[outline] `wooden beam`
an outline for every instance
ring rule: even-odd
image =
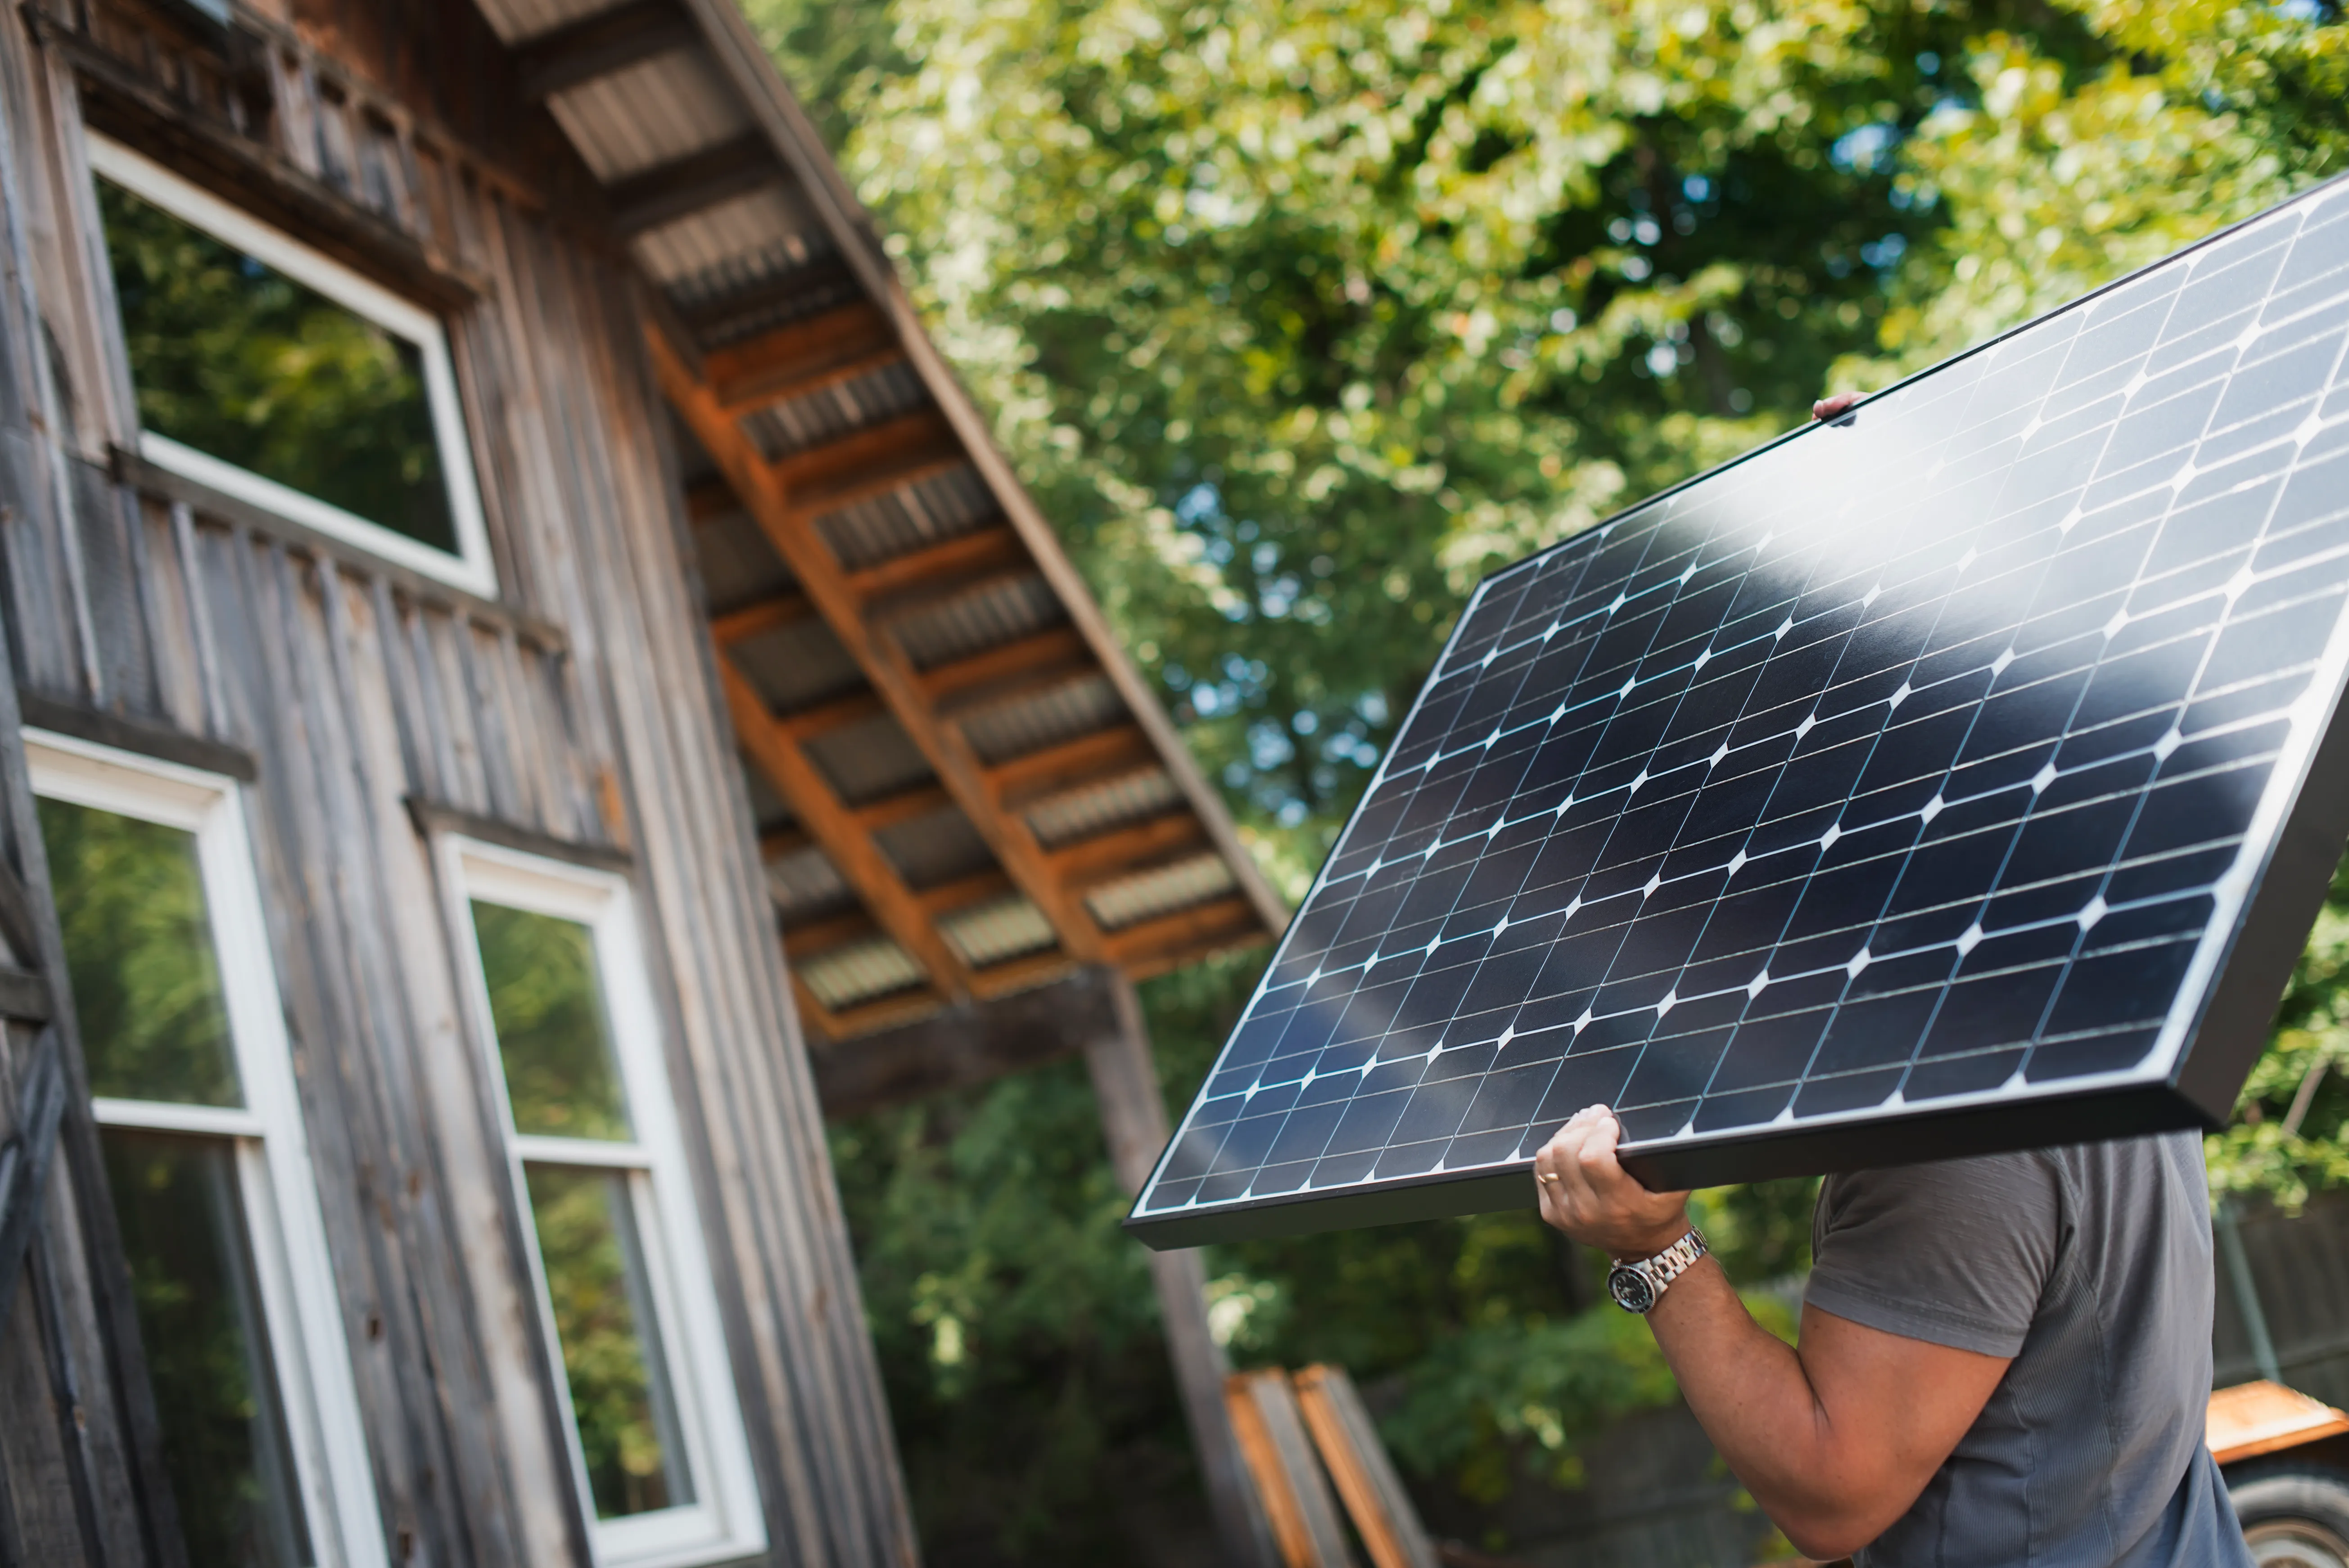
[[[978,598],[996,592],[1009,584],[1036,582],[1042,576],[1031,562],[1024,561],[1007,565],[983,574],[937,582],[933,586],[899,594],[874,607],[871,616],[878,622],[898,621],[958,601]]]
[[[953,1090],[968,1090],[1002,1076],[1068,1056],[1116,1026],[1104,970],[1088,967],[1058,981],[986,1003],[937,1011],[926,1018],[867,1035],[845,1047],[820,1045],[810,1053],[810,1064],[827,1118],[857,1115]]]
[[[941,810],[953,804],[953,797],[942,786],[934,782],[920,784],[878,800],[852,808],[854,816],[866,831],[871,832]]]
[[[885,315],[863,299],[792,322],[747,340],[711,351],[704,359],[703,373],[721,405],[730,412],[789,400],[859,376],[904,358],[904,349]]]
[[[1194,846],[1206,841],[1205,828],[1186,801],[1175,811],[1049,851],[1050,862],[1067,885],[1089,889],[1174,850]]]
[[[988,775],[996,795],[1007,808],[1019,806],[1159,761],[1146,735],[1135,725],[1121,724],[1002,762],[989,769]]]
[[[1045,984],[1073,967],[1068,955],[1055,948],[1026,954],[992,963],[973,972],[973,992],[984,1000],[1009,996]]]
[[[933,701],[944,706],[976,706],[1013,693],[1039,676],[1057,676],[1063,671],[1098,669],[1090,646],[1073,628],[1063,625],[923,670],[919,680]]]
[[[798,962],[863,940],[885,935],[865,909],[858,908],[817,919],[785,925],[781,933],[788,960]]]
[[[883,929],[910,954],[939,993],[952,1000],[968,995],[967,972],[938,936],[894,866],[856,823],[791,734],[775,720],[753,687],[730,659],[717,661],[730,712],[740,743]]]
[[[792,591],[711,618],[712,636],[721,649],[767,630],[809,618],[816,612],[804,595]]]
[[[518,47],[514,56],[522,98],[533,104],[644,60],[698,42],[698,35],[687,13],[664,0],[640,0],[558,28]]]
[[[990,867],[950,881],[921,889],[915,895],[926,914],[934,919],[1014,890],[1009,877],[998,867]]]
[[[775,460],[769,471],[791,504],[799,505],[802,492],[839,478],[897,462],[912,452],[926,452],[948,444],[958,446],[950,429],[935,409],[924,409],[854,431],[823,444]],[[741,483],[734,486],[748,503],[752,499]],[[714,391],[701,388],[703,397],[714,400]]]
[[[897,992],[849,1005],[828,1014],[832,1028],[839,1032],[830,1037],[843,1039],[897,1025],[937,1013],[943,1005],[938,998],[926,992]]]
[[[773,723],[795,740],[802,742],[880,715],[887,710],[877,694],[869,688],[861,688],[805,708],[773,716]]]
[[[1440,1568],[1439,1557],[1368,1413],[1344,1368],[1318,1363],[1295,1373],[1292,1379],[1302,1416],[1322,1460],[1375,1568]]]
[[[791,478],[768,462],[657,330],[648,330],[647,346],[665,392],[745,502],[795,577],[874,682],[874,686],[1020,891],[1037,904],[1071,956],[1090,961],[1103,953],[1101,932],[1080,900],[1058,884],[1025,821],[1004,812],[983,762],[967,737],[932,712],[909,659],[895,639],[876,635],[864,618],[862,602],[827,544],[794,513]],[[874,858],[881,858],[869,839],[855,840]]]
[[[860,298],[865,292],[850,268],[836,257],[769,275],[740,289],[678,307],[677,314],[687,329],[696,333],[717,330],[743,318],[788,308],[808,309],[811,300]]]
[[[765,136],[755,131],[632,175],[606,189],[614,230],[623,237],[631,237],[767,186],[783,182],[789,176]]]
[[[1254,935],[1260,940],[1263,926],[1252,902],[1241,894],[1234,893],[1161,916],[1154,917],[1109,933],[1104,943],[1112,957],[1122,965],[1143,969],[1178,954],[1185,959],[1226,946],[1236,945]]]
[[[958,446],[940,446],[911,451],[874,463],[871,467],[835,479],[811,483],[798,492],[792,515],[801,523],[896,492],[967,465],[967,460]]]
[[[1025,545],[1009,528],[998,525],[951,537],[850,573],[850,585],[869,599],[922,586],[938,578],[995,568],[1026,558]]]

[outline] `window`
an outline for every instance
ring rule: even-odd
[[[113,1206],[127,1258],[172,1490],[191,1562],[235,1568],[381,1568],[384,1543],[239,798],[233,781],[28,730],[27,751]]]
[[[443,842],[449,885],[456,892],[477,1032],[489,1054],[548,1342],[558,1357],[573,1460],[602,1564],[700,1563],[758,1550],[764,1544],[741,1423],[667,1083],[664,1051],[625,880],[616,877],[454,837]]]
[[[140,451],[152,462],[429,576],[486,596],[496,589],[444,332],[438,319],[119,144],[93,135],[88,149],[142,432]]]

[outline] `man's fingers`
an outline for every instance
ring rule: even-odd
[[[1837,418],[1859,401],[1863,394],[1854,391],[1847,391],[1822,399],[1815,402],[1812,412],[1815,421],[1825,421]]]

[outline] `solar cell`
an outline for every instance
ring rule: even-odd
[[[1659,1189],[1813,1172],[2193,1125],[2228,1115],[2349,829],[2349,725],[2338,721],[2349,633],[2349,185],[2335,182],[1496,574],[1481,585],[1127,1223],[1157,1247],[1531,1203],[1530,1157],[1575,1109],[1606,1102],[1625,1123],[1625,1165]]]

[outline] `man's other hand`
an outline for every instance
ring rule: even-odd
[[[1543,1220],[1573,1239],[1628,1261],[1650,1257],[1672,1244],[1688,1230],[1686,1192],[1651,1193],[1622,1168],[1615,1157],[1621,1126],[1609,1107],[1595,1105],[1578,1113],[1538,1151],[1534,1163]]]
[[[1865,394],[1856,391],[1849,391],[1832,395],[1816,401],[1812,410],[1814,421],[1829,422],[1846,413],[1862,399]]]

